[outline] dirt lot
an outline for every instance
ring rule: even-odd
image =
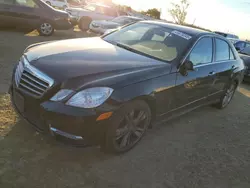
[[[231,105],[222,111],[209,107],[204,107],[171,121],[158,126],[148,132],[144,139],[132,151],[120,156],[105,155],[96,148],[78,148],[61,144],[50,137],[36,133],[30,125],[16,118],[9,104],[9,98],[6,94],[13,66],[22,53],[26,46],[39,41],[88,36],[79,32],[58,32],[51,38],[38,37],[35,33],[26,35],[20,32],[2,31],[0,35],[0,129],[1,133],[0,146],[0,188],[23,187],[27,188],[46,187],[50,188],[99,187],[103,188],[110,187],[120,188],[124,187],[161,188],[199,188],[203,187],[210,188],[250,188],[250,85],[244,84],[240,87]]]

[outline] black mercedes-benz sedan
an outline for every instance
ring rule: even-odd
[[[53,136],[99,145],[106,150],[118,153],[127,151],[137,144],[151,125],[155,122],[177,115],[206,104],[213,104],[219,108],[225,108],[230,102],[237,87],[242,81],[244,74],[244,65],[232,44],[225,38],[216,34],[177,25],[151,21],[144,21],[129,25],[102,37],[45,42],[32,45],[28,47],[14,69],[13,74],[13,79],[10,89],[11,98],[16,111],[39,130],[45,132],[50,132]]]

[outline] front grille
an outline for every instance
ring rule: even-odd
[[[34,67],[30,65],[26,59],[24,58],[22,58],[22,59],[19,63],[16,69],[15,76],[15,80],[17,87],[36,97],[40,97],[52,86],[54,81],[46,75]]]
[[[22,62],[19,62],[16,69],[15,76],[15,82],[17,86],[19,85],[22,74],[24,70],[24,66]]]

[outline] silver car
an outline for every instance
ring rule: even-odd
[[[112,30],[127,24],[144,20],[145,19],[129,16],[120,16],[108,21],[110,20],[100,20],[102,21],[96,20],[92,21],[89,27],[91,31],[92,31],[99,34],[103,34],[108,30]]]
[[[96,4],[92,3],[90,4],[89,4],[83,8],[67,8],[66,10],[70,15],[75,17],[77,19],[79,28],[83,31],[85,31],[89,29],[89,26],[93,19],[94,20],[109,20],[113,19],[118,16],[119,16],[119,13],[115,8],[100,4]]]

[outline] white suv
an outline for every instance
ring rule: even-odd
[[[67,0],[42,0],[51,6],[65,9],[68,7],[68,3]]]

